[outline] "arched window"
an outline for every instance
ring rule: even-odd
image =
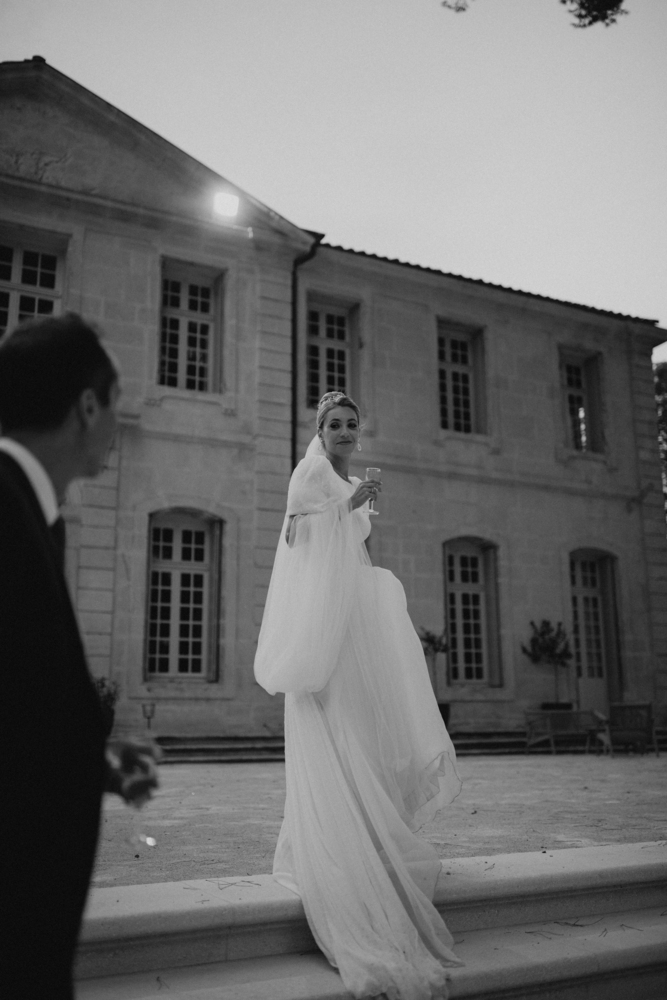
[[[495,686],[502,685],[502,676],[499,641],[496,546],[476,539],[461,538],[444,544],[446,615],[449,683],[479,683]]]
[[[172,510],[151,515],[149,527],[148,592],[145,674],[149,679],[166,678],[217,680],[220,624],[220,598],[222,522],[193,511]]]
[[[620,660],[618,650],[618,631],[614,579],[614,559],[596,550],[578,550],[570,554],[570,573],[574,664],[578,683],[580,707],[605,710],[608,698],[618,698],[621,692]]]

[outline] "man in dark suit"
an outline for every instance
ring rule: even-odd
[[[0,940],[0,997],[10,1000],[70,1000],[72,962],[94,860],[103,790],[114,791],[136,803],[146,798],[157,782],[146,747],[122,745],[112,757],[105,754],[105,727],[98,698],[90,676],[64,576],[64,531],[58,508],[72,479],[95,476],[103,468],[116,428],[116,406],[120,390],[117,370],[94,330],[77,315],[27,322],[0,342],[0,692],[0,895],[4,928]]]

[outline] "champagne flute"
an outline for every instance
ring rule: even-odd
[[[157,846],[157,842],[156,838],[146,833],[144,825],[144,818],[140,813],[141,805],[128,804],[131,811],[130,826],[130,830],[128,838],[128,842],[135,851],[141,848],[146,847],[153,848]]]
[[[139,813],[152,796],[152,791],[157,785],[155,766],[161,757],[160,747],[148,738],[107,744],[106,753],[107,760],[118,784],[117,790],[130,810],[130,817],[127,834],[127,841],[135,851],[142,846],[152,848],[157,846],[157,839],[144,830],[143,816]]]
[[[366,469],[366,480],[380,480],[381,470],[377,468],[370,467]],[[374,509],[375,498],[368,500],[368,508],[367,513],[370,515],[377,515],[379,512]]]

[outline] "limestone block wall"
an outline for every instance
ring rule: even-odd
[[[232,735],[265,734],[282,731],[282,705],[268,698],[254,682],[251,664],[277,536],[275,521],[281,519],[289,476],[289,387],[275,384],[289,375],[289,274],[255,259],[252,246],[244,258],[224,259],[218,247],[211,259],[227,270],[225,337],[234,339],[234,368],[225,367],[223,393],[198,395],[155,386],[155,345],[160,311],[156,305],[143,332],[142,367],[136,364],[133,373],[139,389],[127,404],[133,408],[122,427],[112,666],[124,694],[118,709],[119,725],[129,730],[143,727],[141,707],[146,701],[155,703],[154,731],[176,735]],[[215,682],[173,678],[143,676],[149,516],[173,508],[196,510],[223,521],[219,675]],[[192,247],[174,246],[170,236],[156,248],[153,269],[159,274],[160,251],[175,259],[192,259]]]
[[[282,731],[282,702],[268,697],[253,681],[252,662],[285,505],[290,470],[292,266],[313,239],[249,197],[243,197],[237,226],[216,224],[211,216],[212,196],[224,180],[44,63],[4,64],[0,115],[11,141],[3,145],[0,223],[8,240],[35,239],[64,262],[60,305],[98,322],[122,372],[121,426],[106,469],[96,481],[75,484],[68,498],[68,579],[93,672],[120,682],[119,727],[143,728],[142,703],[155,702],[157,733],[262,735]],[[553,697],[552,675],[531,665],[519,651],[531,618],[561,620],[572,631],[569,558],[574,550],[591,549],[614,561],[623,697],[667,702],[667,548],[656,437],[650,350],[665,334],[642,323],[322,245],[298,273],[298,437],[301,456],[314,433],[314,411],[305,408],[307,308],[311,297],[349,311],[351,335],[349,385],[364,410],[363,452],[354,456],[352,471],[361,477],[369,464],[382,468],[385,487],[369,545],[373,559],[401,577],[414,623],[439,632],[444,624],[443,543],[473,537],[494,548],[497,576],[500,667],[493,684],[457,683],[448,692],[454,730],[521,726],[525,707]],[[175,508],[193,510],[223,522],[218,676],[208,682],[144,677],[149,516]],[[207,269],[221,294],[219,379],[215,392],[199,393],[157,385],[162,272],[165,261]],[[462,325],[473,335],[477,425],[469,435],[441,429],[439,418],[437,320]],[[569,447],[559,367],[567,350],[595,358],[602,448],[585,454]]]
[[[469,536],[496,547],[502,686],[457,683],[448,692],[454,729],[521,727],[524,709],[555,698],[552,670],[530,664],[519,647],[529,639],[529,620],[561,620],[572,635],[569,554],[585,548],[611,557],[615,567],[623,698],[665,700],[657,691],[664,619],[665,525],[660,493],[648,487],[660,482],[649,349],[661,339],[649,327],[555,303],[541,301],[323,247],[305,268],[301,305],[302,330],[308,294],[331,295],[332,300],[360,304],[362,344],[351,362],[357,367],[352,377],[365,418],[364,453],[353,458],[354,473],[363,477],[365,465],[381,466],[385,486],[370,545],[373,561],[393,570],[404,584],[414,625],[441,632],[444,624],[443,542]],[[439,317],[480,331],[477,389],[484,394],[477,433],[457,434],[439,428],[436,328]],[[574,350],[597,357],[604,445],[602,452],[576,452],[569,446],[560,377],[560,352]],[[301,407],[300,442],[303,450],[312,434],[313,412]],[[576,703],[576,680],[570,670],[570,695]]]
[[[283,726],[282,698],[269,696],[256,683],[252,674],[255,644],[258,636],[276,548],[285,513],[288,484],[291,473],[291,260],[284,260],[282,268],[274,264],[262,266],[259,288],[259,331],[257,357],[257,398],[255,454],[254,535],[254,584],[251,637],[252,643],[246,669],[246,678],[252,692],[253,707],[250,723],[252,732],[264,735],[281,734]]]
[[[364,413],[363,452],[354,456],[351,471],[362,478],[367,465],[382,467],[385,486],[369,545],[373,561],[394,571],[404,584],[413,624],[440,632],[444,623],[443,544],[457,538],[477,538],[496,550],[501,680],[493,686],[459,683],[447,690],[454,730],[521,727],[525,709],[553,697],[553,674],[529,663],[520,651],[532,619],[561,620],[572,630],[568,564],[571,551],[590,548],[615,560],[624,698],[666,701],[667,627],[665,623],[666,551],[649,350],[657,338],[650,327],[326,248],[300,270],[297,308],[300,335],[298,385],[304,401],[306,308],[311,293],[354,309],[356,336],[351,381]],[[151,221],[42,193],[30,199],[20,193],[5,213],[10,224],[57,234],[66,262],[62,304],[98,321],[123,373],[121,424],[108,467],[97,480],[73,486],[65,512],[68,523],[68,578],[93,672],[120,682],[119,728],[143,729],[142,703],[155,702],[154,731],[172,735],[271,735],[282,730],[282,700],[267,696],[254,682],[252,664],[276,546],[284,515],[290,468],[291,396],[291,267],[299,247],[260,231],[254,237],[165,219]],[[220,675],[211,683],[143,676],[150,514],[175,508],[200,511],[224,522],[220,622]],[[223,284],[223,378],[219,393],[196,394],[156,385],[161,269],[165,258],[219,270]],[[439,317],[479,330],[480,427],[470,435],[444,431],[439,427],[436,326]],[[601,454],[580,454],[567,448],[558,371],[560,350],[573,346],[599,355],[605,447]],[[302,455],[314,432],[314,412],[301,405],[298,431]]]
[[[667,541],[665,537],[665,517],[656,430],[657,418],[650,353],[653,343],[645,337],[635,334],[631,339],[630,364],[635,438],[637,446],[637,495],[628,502],[628,506],[635,509],[641,525],[646,578],[642,593],[649,617],[649,624],[644,641],[650,649],[642,659],[645,669],[640,676],[639,668],[627,679],[630,697],[650,699],[662,706],[667,705]],[[637,685],[635,679],[641,676],[641,683]]]
[[[122,372],[119,431],[106,469],[96,480],[72,485],[65,510],[68,527],[67,577],[93,674],[117,680],[121,690],[116,719],[119,732],[143,730],[142,703],[155,702],[154,731],[175,734],[264,735],[282,730],[282,702],[268,697],[254,682],[251,665],[285,501],[290,469],[290,403],[291,261],[296,251],[260,231],[255,241],[246,233],[154,219],[152,226],[126,212],[106,211],[70,200],[66,211],[58,196],[27,197],[19,192],[7,213],[10,223],[28,232],[57,233],[64,259],[63,310],[74,309],[97,323]],[[173,679],[168,682],[144,677],[149,518],[152,513],[175,508],[195,510],[223,521],[219,675],[212,683]],[[222,284],[222,384],[218,393],[196,394],[157,385],[162,260],[168,259],[204,266],[220,272]]]

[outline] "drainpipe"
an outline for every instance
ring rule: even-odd
[[[324,234],[306,231],[315,239],[309,250],[294,259],[292,271],[291,317],[291,365],[292,371],[291,392],[291,457],[292,471],[296,466],[298,461],[297,456],[298,430],[298,338],[298,278],[297,271],[300,266],[314,257],[320,243],[324,238]]]

